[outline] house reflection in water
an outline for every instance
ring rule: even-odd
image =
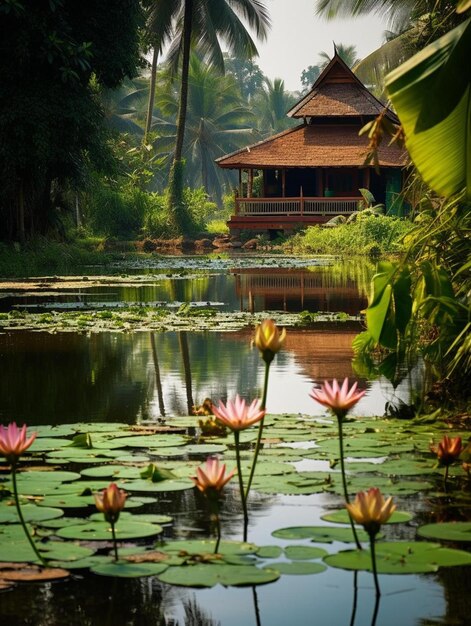
[[[367,306],[367,297],[360,294],[358,286],[355,281],[347,279],[338,285],[333,284],[328,275],[322,271],[312,271],[300,269],[292,269],[264,268],[254,270],[237,269],[232,272],[235,276],[236,292],[240,302],[240,309],[252,312],[280,310],[288,312],[299,312],[305,310],[313,312],[344,312],[354,316]]]

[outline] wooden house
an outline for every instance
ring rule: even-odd
[[[383,142],[379,149],[380,174],[371,166],[363,167],[369,139],[359,135],[360,129],[384,110],[384,105],[372,95],[337,54],[318,78],[312,88],[286,115],[303,121],[299,125],[218,159],[219,167],[239,170],[239,187],[236,194],[235,213],[228,222],[232,234],[238,234],[240,230],[283,231],[302,225],[322,223],[339,214],[347,215],[356,210],[361,199],[360,188],[368,188],[378,202],[385,204],[387,213],[394,213],[402,186],[402,170],[406,161],[405,152],[396,145]],[[385,115],[395,124],[399,120],[388,108]],[[262,190],[255,198],[254,187]]]

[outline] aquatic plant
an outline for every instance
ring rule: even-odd
[[[8,463],[10,464],[14,498],[19,520],[30,545],[40,562],[45,566],[45,561],[39,552],[31,536],[27,527],[23,516],[19,499],[17,481],[16,470],[18,462],[21,456],[32,444],[36,438],[36,432],[27,439],[27,428],[24,424],[20,429],[14,422],[5,427],[0,424],[0,451],[5,457]]]
[[[247,405],[244,399],[241,399],[238,394],[234,402],[229,400],[225,406],[221,400],[218,407],[213,405],[213,412],[217,419],[219,420],[233,432],[235,445],[240,494],[244,518],[244,541],[246,541],[248,524],[247,497],[248,491],[244,490],[240,456],[240,431],[245,429],[258,422],[262,421],[265,415],[265,410],[261,408],[263,402],[258,399],[253,400],[251,404]]]
[[[445,434],[441,441],[436,445],[431,445],[430,447],[431,451],[437,455],[438,462],[439,466],[445,467],[445,473],[444,478],[445,488],[448,478],[449,466],[459,459],[460,455],[463,450],[462,441],[461,437],[449,437]]]
[[[381,525],[387,522],[396,508],[390,496],[386,501],[378,488],[370,488],[367,492],[358,492],[352,504],[346,503],[346,507],[348,511],[350,518],[362,525],[369,536],[372,565],[376,592],[378,596],[381,594],[378,580],[375,549],[375,538],[380,529]]]
[[[324,406],[328,407],[337,418],[339,440],[342,481],[345,501],[349,504],[349,498],[346,479],[344,459],[343,440],[343,422],[348,412],[364,395],[366,391],[357,391],[357,383],[355,382],[350,389],[348,378],[345,378],[340,388],[338,381],[334,379],[331,386],[326,380],[320,388],[321,389],[314,388],[310,395],[315,400]],[[350,523],[357,547],[361,550],[361,546],[351,516]]]
[[[217,554],[221,538],[221,533],[219,511],[219,501],[222,489],[231,479],[235,473],[234,469],[226,475],[226,464],[220,464],[217,458],[208,457],[204,466],[196,468],[196,476],[191,477],[195,484],[196,488],[202,492],[207,498],[210,504],[212,510],[212,514],[215,518],[217,530],[217,539],[214,551]]]
[[[105,519],[111,526],[115,559],[115,561],[118,561],[117,539],[116,538],[115,526],[124,507],[127,495],[124,490],[118,489],[116,483],[111,482],[109,486],[94,496],[97,510],[104,514]]]

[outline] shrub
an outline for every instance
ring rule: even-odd
[[[328,228],[324,228],[316,226],[308,227],[306,231],[293,237],[288,244],[294,251],[324,254],[351,254],[390,253],[399,251],[403,248],[402,239],[412,229],[412,224],[408,221],[397,218],[379,215],[362,217],[354,222],[342,224]]]
[[[96,186],[90,195],[86,211],[86,215],[90,227],[95,234],[123,239],[134,239],[139,233],[142,227],[144,216],[147,210],[148,194],[136,188],[128,187],[118,191],[105,186]]]

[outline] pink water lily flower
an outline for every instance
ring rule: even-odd
[[[311,391],[310,395],[314,400],[331,409],[338,419],[343,419],[348,412],[366,393],[365,390],[357,391],[357,381],[349,389],[349,381],[346,377],[341,386],[335,378],[332,382],[331,386],[328,381],[324,381],[320,388],[315,388]]]
[[[198,467],[196,471],[196,476],[190,477],[194,482],[196,487],[207,496],[210,496],[215,493],[217,495],[235,474],[235,469],[227,474],[226,473],[226,464],[220,464],[218,459],[216,458],[209,457],[203,467]]]
[[[11,465],[15,465],[23,452],[29,448],[36,438],[36,433],[34,433],[28,438],[26,438],[26,432],[27,428],[24,424],[20,429],[14,422],[5,427],[0,424],[0,453],[4,455],[6,459]]]
[[[225,406],[221,400],[218,407],[213,404],[213,413],[217,419],[233,431],[238,431],[243,430],[258,422],[264,418],[266,411],[261,408],[261,399],[254,399],[251,404],[247,405],[245,401],[237,395],[234,402],[229,400]]]
[[[111,524],[115,524],[118,520],[120,513],[124,508],[127,495],[125,491],[118,488],[115,483],[110,483],[110,485],[94,496],[97,510],[103,512],[105,519]]]

